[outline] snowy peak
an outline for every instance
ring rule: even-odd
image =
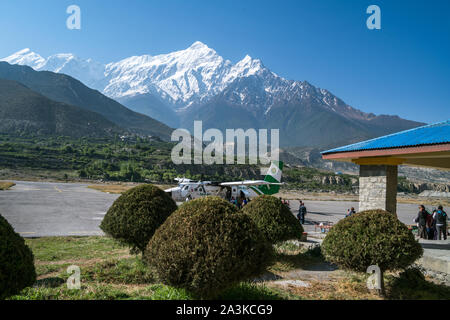
[[[193,43],[188,49],[195,50],[206,50],[210,48],[205,44],[200,41],[197,41]]]
[[[34,52],[32,52],[29,48],[25,48],[25,49],[19,51],[5,58],[1,59],[0,60],[0,61],[4,61],[9,63],[12,64],[24,65],[29,66],[35,69],[41,68],[44,63],[45,63],[45,59],[38,54]]]
[[[150,93],[155,94],[165,101],[178,107],[184,107],[204,100],[222,91],[235,77],[232,63],[222,58],[217,52],[201,42],[197,41],[186,49],[170,53],[153,56],[143,56],[127,58],[117,63],[111,63],[106,66],[105,75],[110,80],[104,91],[107,95],[115,98],[132,97],[138,95]]]
[[[67,74],[81,81],[90,87],[100,90],[103,89],[102,83],[104,78],[104,66],[90,59],[83,60],[72,54],[68,53],[64,53],[52,55],[46,59],[27,48],[17,52],[10,56],[0,60],[11,64],[26,65],[31,67],[37,71],[48,71]]]
[[[164,54],[134,56],[104,65],[89,59],[82,59],[71,53],[54,54],[46,59],[26,48],[2,60],[15,64],[28,65],[35,69],[67,74],[112,98],[124,101],[148,95],[154,97],[173,109],[185,109],[191,105],[200,104],[220,94],[237,103],[266,112],[278,101],[297,102],[307,99],[313,99],[316,103],[334,112],[356,117],[365,117],[326,90],[315,87],[307,82],[291,81],[280,77],[266,68],[260,60],[247,55],[241,60],[234,64],[220,56],[216,51],[200,41],[196,41],[186,49]]]
[[[45,59],[29,49],[22,50],[2,60],[15,64],[27,65],[37,70],[44,70],[67,74],[76,78],[93,88],[101,91],[112,98],[124,99],[140,95],[151,94],[176,108],[181,108],[204,101],[221,92],[236,79],[252,76],[267,77],[277,77],[266,68],[259,59],[254,59],[247,55],[239,63],[234,64],[220,56],[216,51],[200,41],[196,41],[186,49],[156,56],[146,55],[129,57],[120,61],[103,65],[90,59],[81,59],[71,53],[55,54]]]
[[[259,71],[263,69],[264,69],[264,67],[261,61],[261,60],[252,58],[248,55],[246,55],[245,58],[238,62],[234,67],[235,69],[239,69],[243,71],[241,72],[246,75],[250,75],[255,74]]]

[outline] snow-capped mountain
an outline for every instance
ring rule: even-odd
[[[237,78],[260,74],[266,70],[260,61],[247,56],[237,63],[233,64],[219,55],[212,49],[200,42],[196,42],[187,49],[171,53],[154,56],[147,55],[128,58],[118,62],[106,65],[105,74],[109,84],[104,88],[104,93],[112,98],[121,99],[132,98],[136,96],[150,94],[155,95],[163,101],[177,108],[184,108],[196,103],[201,103],[221,92]],[[270,73],[274,77],[278,77],[274,74]]]
[[[259,59],[254,59],[247,55],[240,61],[234,64],[220,56],[217,52],[198,40],[185,50],[153,56],[149,55],[135,56],[104,65],[90,59],[82,59],[72,54],[57,54],[45,58],[27,48],[0,60],[12,64],[27,65],[38,71],[43,70],[67,74],[110,97],[126,104],[130,104],[131,108],[144,113],[152,113],[141,105],[160,103],[163,110],[168,107],[174,110],[182,110],[190,106],[203,103],[230,87],[234,88],[231,93],[229,89],[226,93],[230,100],[254,108],[266,114],[276,100],[302,99],[312,94],[321,103],[333,110],[346,113],[350,116],[367,117],[364,113],[350,107],[324,89],[319,89],[301,82],[286,80],[267,69]],[[231,85],[235,82],[243,84],[253,82],[251,87]],[[149,114],[157,118],[158,114]],[[140,105],[135,105],[138,100]]]
[[[183,126],[190,128],[195,119],[204,120],[204,127],[231,128],[243,127],[264,128],[278,128],[282,129],[281,137],[291,145],[318,145],[326,143],[330,145],[348,142],[355,142],[362,139],[413,127],[419,123],[388,116],[376,116],[351,107],[328,91],[314,86],[305,81],[296,81],[284,79],[266,68],[260,60],[246,56],[235,64],[221,57],[217,52],[198,40],[186,49],[166,54],[134,56],[104,65],[89,59],[82,59],[72,54],[57,54],[45,58],[27,48],[1,60],[14,64],[27,65],[36,70],[44,70],[67,74],[110,97],[137,112],[142,113],[173,127]]]
[[[11,64],[26,65],[31,67],[37,71],[49,71],[57,73],[63,73],[71,76],[79,80],[85,84],[97,90],[101,90],[105,80],[104,72],[105,66],[90,59],[83,60],[72,54],[58,54],[52,55],[46,59],[27,48],[26,48],[10,56],[0,60],[1,61],[5,61]]]
[[[33,52],[28,48],[27,48],[17,52],[6,58],[2,59],[1,60],[1,61],[5,61],[11,64],[26,65],[31,67],[34,69],[39,70],[45,64],[46,60],[38,54],[37,54]]]
[[[72,54],[55,54],[45,59],[27,48],[0,60],[14,64],[27,65],[38,71],[43,70],[67,74],[76,78],[95,89],[99,90],[111,98],[119,99],[130,98],[141,95],[153,94],[170,105],[180,108],[203,101],[215,95],[223,90],[237,78],[261,74],[265,72],[274,77],[278,77],[265,69],[260,60],[247,56],[236,64],[224,59],[214,50],[202,43],[197,41],[188,48],[184,50],[154,56],[148,55],[130,57],[117,62],[102,65],[90,59],[81,59]]]

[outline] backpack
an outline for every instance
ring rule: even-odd
[[[441,210],[438,210],[437,213],[436,219],[436,223],[440,223],[445,224],[447,219],[447,215],[445,211]]]

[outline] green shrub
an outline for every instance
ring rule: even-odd
[[[367,268],[372,265],[378,265],[382,271],[404,269],[410,265],[423,254],[423,249],[415,239],[411,231],[394,215],[382,210],[370,210],[361,212],[339,221],[328,233],[322,244],[322,252],[324,256],[328,261],[336,264],[343,268],[362,272],[366,272]]]
[[[288,207],[281,202],[278,198],[267,195],[262,195],[248,203],[242,210],[245,214],[249,215],[266,238],[272,243],[294,239],[301,239],[303,228],[299,221],[294,216]]]
[[[237,211],[236,207],[224,200],[217,197],[206,197],[186,202],[175,211],[157,231],[149,243],[145,255],[146,260],[154,267],[159,277],[164,283],[172,286],[185,289],[200,298],[207,298],[216,297],[220,292],[241,281],[260,275],[270,263],[273,256],[273,249],[249,217]]]
[[[7,220],[0,215],[0,300],[18,293],[24,288],[33,285],[36,280],[36,274],[34,264],[34,257],[31,250],[26,245],[24,239],[17,233],[14,230]]]
[[[144,251],[148,242],[156,230],[177,208],[176,204],[169,195],[162,190],[152,185],[140,185],[123,193],[113,204],[108,211],[103,220],[100,227],[107,235],[111,236],[117,240],[130,246],[133,252]]]

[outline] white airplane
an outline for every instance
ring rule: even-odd
[[[272,161],[271,165],[264,179],[265,180],[251,180],[231,182],[223,182],[201,181],[195,182],[189,179],[181,178],[174,179],[180,184],[177,186],[164,191],[168,192],[175,201],[185,201],[211,195],[221,197],[227,200],[236,199],[251,199],[260,195],[265,194],[271,195],[277,193],[279,190],[281,183],[281,179],[283,166],[283,162],[279,161]]]

